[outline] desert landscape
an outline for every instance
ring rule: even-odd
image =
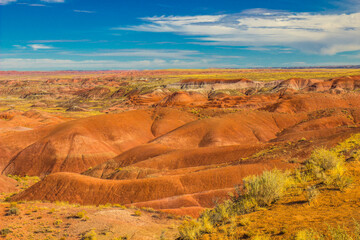
[[[245,1],[241,0],[150,0],[119,1],[113,0],[0,0],[0,240],[276,240],[360,240],[360,0],[270,0]]]
[[[356,68],[305,68],[301,69],[217,69],[93,71],[1,71],[0,77],[0,234],[3,239],[358,239],[360,235],[360,103],[360,70]]]

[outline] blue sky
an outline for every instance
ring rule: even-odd
[[[207,0],[152,0],[113,1],[107,0],[0,0],[0,70],[87,70],[132,69],[199,68],[221,67],[234,68],[315,66],[326,65],[360,65],[360,0],[310,0],[297,1],[283,0],[223,0],[219,1]]]

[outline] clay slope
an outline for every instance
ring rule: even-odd
[[[82,204],[102,204],[111,203],[130,204],[138,202],[146,202],[170,197],[203,192],[212,190],[230,188],[240,183],[244,177],[250,174],[257,174],[261,172],[265,169],[270,169],[276,167],[280,169],[291,167],[291,164],[275,161],[269,161],[262,163],[251,163],[206,170],[183,175],[178,175],[163,177],[139,179],[135,180],[106,180],[94,178],[73,173],[55,173],[48,176],[42,181],[34,185],[25,191],[15,196],[12,200],[16,201],[21,200],[39,200],[76,202]],[[176,207],[181,207],[182,203],[180,201]],[[56,190],[53,189],[56,185]]]
[[[13,110],[9,110],[11,111],[0,112],[0,133],[6,132],[17,131],[27,131],[37,127],[58,124],[68,120],[61,117],[55,116],[45,113],[32,110],[24,112]]]
[[[16,181],[3,175],[0,175],[0,193],[10,192],[14,192],[16,189]]]
[[[159,105],[162,106],[194,106],[204,104],[207,100],[207,96],[205,96],[199,93],[195,92],[188,92],[180,91],[172,94],[166,97],[160,101]]]
[[[309,112],[315,111],[323,109],[340,108],[358,108],[360,100],[360,95],[356,93],[346,93],[337,95],[326,93],[308,93],[304,94],[296,94],[294,95],[286,94],[275,103],[261,109],[270,112],[288,113]]]
[[[155,143],[164,145],[179,149],[185,149],[201,147],[220,146],[250,144],[265,142],[275,138],[278,132],[297,123],[306,117],[305,115],[301,114],[296,115],[290,114],[275,114],[266,112],[254,111],[245,111],[213,118],[200,120],[189,123],[175,130],[153,140],[152,143]]]
[[[81,172],[92,166],[99,164],[127,149],[134,146],[148,141],[153,138],[150,128],[152,123],[150,113],[144,111],[121,113],[119,114],[97,116],[73,121],[59,125],[45,137],[34,143],[17,154],[10,162],[3,172],[6,174],[27,175],[45,175],[53,172],[62,171]]]
[[[181,115],[175,110],[163,109],[153,113],[150,111],[141,110],[115,114],[104,115],[86,118],[68,122],[58,125],[46,136],[35,142],[21,151],[12,159],[3,172],[6,174],[27,175],[38,175],[42,176],[54,172],[62,171],[77,172],[82,172],[88,169],[116,156],[126,150],[149,141],[153,139],[156,135],[176,128],[187,122],[192,120],[192,116],[184,114],[166,126],[159,126],[159,121],[167,123],[167,115],[171,120],[171,115]]]
[[[267,145],[239,145],[233,146],[207,147],[192,149],[185,149],[175,150],[165,146],[156,144],[146,144],[131,149],[110,160],[87,171],[83,174],[90,176],[108,179],[130,179],[143,178],[152,174],[161,175],[166,175],[173,174],[177,172],[190,172],[198,170],[200,168],[190,169],[196,167],[203,166],[202,169],[212,165],[214,166],[227,163],[238,162],[241,158],[245,158],[250,156],[266,146]],[[166,170],[176,170],[168,173],[167,174]],[[181,171],[175,171],[178,169],[185,169]]]
[[[279,83],[279,84],[273,89],[277,91],[285,88],[286,89],[302,90],[307,88],[317,83],[321,83],[323,82],[322,80],[314,79],[305,79],[297,78],[293,78],[291,79],[285,80]]]
[[[0,133],[0,171],[2,171],[8,164],[11,159],[20,151],[44,137],[56,126],[48,126],[46,127],[41,127],[33,130],[23,131],[8,131],[4,133]]]
[[[334,91],[340,93],[338,92],[348,91],[352,91],[356,90],[360,88],[360,76],[344,76],[346,77],[342,77],[326,80],[328,81],[318,82],[311,85],[306,88],[307,91]]]

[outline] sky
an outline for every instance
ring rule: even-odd
[[[98,70],[200,68],[240,68],[360,65],[360,0],[304,0],[300,1],[288,0],[180,0],[66,0],[0,0],[0,70]]]

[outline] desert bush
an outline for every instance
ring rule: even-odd
[[[233,215],[234,215],[233,210],[233,205],[231,201],[225,201],[224,203],[216,205],[216,206],[213,210],[208,212],[208,214],[214,224],[227,222],[226,221]]]
[[[334,148],[334,150],[337,154],[345,156],[346,159],[348,160],[352,160],[359,161],[360,159],[360,134],[355,134],[351,136],[351,137],[340,143]]]
[[[16,207],[10,207],[7,212],[7,215],[16,215],[16,216],[20,214],[20,209]]]
[[[126,209],[126,206],[119,204],[115,204],[112,206],[118,208],[122,209]]]
[[[327,239],[332,240],[360,240],[360,227],[359,223],[354,220],[354,227],[355,225],[354,231],[348,231],[343,227],[345,226],[340,226],[334,227],[328,226],[328,230],[323,232],[317,232],[312,229],[305,229],[298,232],[297,233],[295,237],[295,240],[323,240]]]
[[[329,150],[323,148],[319,148],[319,149],[314,150],[310,157],[306,163],[306,168],[317,177],[319,178],[319,174],[321,175],[322,173],[332,169],[339,165],[343,165],[343,159],[340,158],[336,153]]]
[[[315,231],[311,229],[305,229],[296,233],[295,240],[319,240],[324,238],[321,236]]]
[[[53,225],[58,226],[62,224],[63,222],[63,221],[59,219],[55,221],[54,221]]]
[[[10,208],[17,207],[17,202],[11,202],[10,204]]]
[[[13,232],[9,229],[7,228],[3,228],[5,229],[1,229],[0,232],[0,236],[5,237],[9,234]]]
[[[187,240],[196,239],[204,234],[213,233],[216,228],[227,225],[230,229],[232,225],[235,229],[236,216],[248,213],[255,211],[258,206],[267,206],[279,199],[284,193],[290,181],[287,174],[278,170],[273,170],[271,171],[266,171],[262,174],[258,176],[252,176],[245,179],[243,188],[236,187],[234,193],[230,194],[230,200],[225,201],[221,204],[217,204],[215,208],[205,210],[197,220],[190,220],[184,221],[182,225],[179,228],[180,239]],[[233,233],[229,230],[228,235]]]
[[[342,227],[339,226],[336,228],[329,227],[328,231],[329,231],[330,238],[334,240],[353,240],[352,236]]]
[[[75,218],[82,219],[82,221],[85,221],[89,219],[89,217],[85,215],[88,213],[85,211],[81,211],[79,212],[78,212],[75,214],[68,217],[69,218]]]
[[[94,230],[90,230],[90,231],[83,233],[81,240],[97,240],[97,235],[95,231]]]
[[[180,239],[185,240],[194,240],[200,237],[201,235],[201,230],[202,226],[201,226],[200,222],[192,219],[193,220],[187,220],[182,223],[179,227],[178,229],[180,237]]]
[[[85,211],[81,211],[77,213],[76,216],[78,218],[85,218],[86,214],[86,212]]]
[[[340,148],[334,148],[338,150],[334,150],[332,151],[321,148],[314,151],[309,159],[306,163],[307,172],[311,174],[315,179],[319,180],[323,183],[328,186],[332,186],[342,191],[349,186],[352,182],[351,178],[345,175],[346,170],[345,163],[343,156],[338,154],[337,152],[341,152]]]
[[[253,240],[270,240],[270,237],[265,235],[257,235],[251,238]]]
[[[257,205],[262,206],[270,206],[274,202],[281,198],[286,190],[288,186],[290,181],[288,175],[285,173],[275,169],[270,171],[264,171],[261,175],[257,176],[251,176],[244,179],[244,190],[248,200],[254,199]]]
[[[245,214],[253,212],[258,208],[258,204],[254,198],[250,197],[247,195],[240,195],[232,197],[233,207],[232,205],[234,213],[238,214],[239,215]]]
[[[140,210],[136,210],[133,215],[136,216],[141,216],[142,212]]]
[[[345,175],[346,168],[344,166],[340,165],[339,165],[333,169],[330,174],[329,181],[330,181],[328,184],[333,186],[337,188],[341,191],[345,190],[345,189],[351,185],[352,181],[353,180],[349,177]]]
[[[160,237],[158,238],[161,240],[166,240],[165,234],[166,232],[164,229],[161,233]]]
[[[310,186],[306,188],[306,198],[309,203],[309,204],[313,202],[318,196],[320,193],[316,188],[315,186]]]

